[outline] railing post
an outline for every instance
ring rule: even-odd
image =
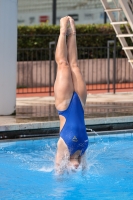
[[[107,80],[108,88],[108,92],[110,92],[110,44],[114,44],[114,48],[115,48],[115,40],[110,40],[108,41],[107,42]],[[114,66],[113,67],[113,87],[114,85]],[[113,59],[114,59],[114,49],[113,50]],[[113,60],[113,64],[114,64],[114,60]]]
[[[107,41],[107,79],[108,91],[109,94],[110,90],[110,86],[109,88],[110,84],[110,73],[109,75],[110,69],[110,51],[109,46],[110,48],[109,43],[109,41]]]
[[[53,14],[52,18],[53,22],[52,20],[53,25],[56,25],[56,4],[57,4],[56,0],[53,0],[53,6],[52,11],[53,9]]]
[[[55,41],[51,41],[50,43],[49,41],[49,68],[50,66],[49,75],[49,94],[51,97],[51,65],[52,55],[52,51],[51,46],[54,45],[55,45]]]
[[[115,95],[116,89],[116,36],[115,34],[114,43],[113,56],[113,92]]]

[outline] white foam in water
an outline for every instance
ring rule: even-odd
[[[85,175],[87,171],[87,174],[89,170],[89,175],[93,174],[97,174],[98,175],[100,173],[99,170],[101,167],[97,159],[98,154],[102,153],[98,151],[99,152],[94,151],[94,150],[89,148],[88,150],[87,148],[85,160],[81,160],[83,161],[81,162],[85,162],[85,167],[82,166],[83,163],[81,163],[77,169],[75,169],[75,167],[71,165],[69,165],[69,163],[68,159],[64,159],[60,164],[60,167],[55,171],[55,175],[66,175],[70,174],[68,175],[75,173],[85,173]]]
[[[45,143],[45,148],[42,148],[35,151],[31,151],[27,150],[27,146],[25,152],[25,147],[23,146],[22,152],[17,152],[15,148],[15,151],[10,151],[7,150],[6,153],[8,154],[12,154],[14,158],[17,162],[20,161],[20,164],[22,168],[26,168],[33,171],[38,171],[42,172],[49,173],[55,170],[55,163],[54,165],[55,158],[55,154],[56,154],[55,150],[56,150],[54,145],[54,147],[47,143],[46,145]],[[89,160],[86,160],[86,169],[87,171],[91,171],[91,173],[98,173],[99,164],[97,162],[97,158],[96,158],[100,152],[94,152],[94,150],[89,148],[86,153],[89,155],[89,159],[87,158],[85,158]],[[81,172],[82,170],[82,166],[80,165],[77,170],[71,166],[67,167],[65,166],[68,166],[68,158],[66,159],[64,159],[60,166],[59,173],[60,174],[61,174],[60,171],[64,170],[66,174],[70,174],[74,172]],[[6,147],[10,145],[8,144],[14,145],[12,144],[16,144],[16,142],[12,143],[3,143],[3,147]],[[57,173],[58,175],[58,172]]]
[[[33,159],[29,161],[31,162],[27,163],[29,167],[29,169],[35,171],[48,172],[52,172],[54,169],[54,157],[50,155],[49,154],[49,158],[47,160],[45,156],[45,160],[43,156],[40,156],[40,159],[36,160]]]
[[[54,166],[49,167],[43,166],[42,168],[38,169],[38,171],[47,172],[52,172],[54,170]]]
[[[15,161],[17,164],[18,162],[21,167],[29,170],[47,172],[52,172],[54,169],[55,151],[55,150],[52,145],[52,149],[50,144],[45,144],[45,150],[41,146],[41,148],[34,151],[33,149],[33,151],[27,148],[27,145],[19,146],[20,145],[15,146],[16,148],[12,150],[12,151],[5,147],[7,147],[12,145],[16,145],[16,142],[11,142],[9,143],[0,143],[0,147],[2,151],[3,149],[4,154],[12,155],[12,159],[13,157]]]

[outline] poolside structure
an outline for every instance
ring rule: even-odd
[[[17,0],[0,0],[0,115],[9,115],[14,113],[16,108],[16,76],[17,46]]]
[[[101,23],[105,22],[104,21],[104,14],[102,5],[100,1],[98,0],[68,0],[66,1],[62,0],[58,0],[56,1],[57,5],[56,7],[57,9],[57,13],[55,21],[59,26],[60,18],[64,16],[71,15],[75,20],[76,24]],[[40,1],[34,0],[18,0],[18,25],[36,25],[42,23],[49,22],[47,23],[52,24],[53,20],[52,11],[52,6],[53,0],[38,0]]]
[[[122,46],[122,47],[126,54],[128,59],[128,63],[129,61],[130,63],[133,68],[133,54],[132,49],[133,51],[133,45],[131,46],[128,45],[128,43],[127,38],[131,40],[133,43],[133,35],[132,30],[133,32],[133,23],[132,18],[133,20],[133,0],[101,0],[102,3],[105,11],[107,14],[113,27],[120,42]],[[122,33],[124,32],[121,30],[121,25],[124,25],[126,30],[126,33]],[[112,8],[112,4],[110,7],[110,3],[112,3],[114,4]],[[129,29],[128,22],[130,26],[130,28]]]

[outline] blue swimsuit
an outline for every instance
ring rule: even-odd
[[[82,151],[80,155],[83,155],[88,146],[88,136],[87,136],[85,124],[84,119],[84,111],[79,98],[76,92],[74,92],[71,100],[69,105],[67,109],[63,111],[58,111],[58,114],[63,116],[67,119],[66,120],[65,124],[60,133],[60,137],[63,139],[67,146],[71,155],[72,155],[78,150]]]

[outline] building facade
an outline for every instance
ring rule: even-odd
[[[57,0],[56,22],[56,24],[59,24],[59,21],[61,17],[68,15],[72,16],[75,20],[76,24],[91,24],[104,23],[104,11],[101,3],[100,0],[66,0],[68,1],[62,0]],[[45,23],[52,24],[52,8],[53,0],[18,0],[18,25],[37,25],[41,23]]]

